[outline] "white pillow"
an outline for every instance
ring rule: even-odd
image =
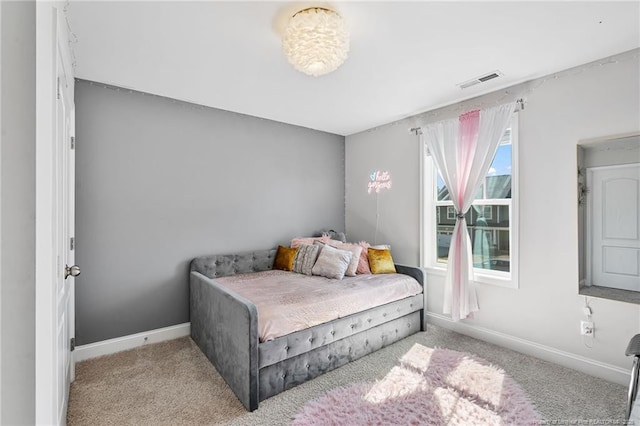
[[[356,276],[358,266],[361,254],[363,249],[361,246],[354,244],[336,242],[338,243],[327,243],[327,245],[330,245],[335,248],[342,250],[348,251],[352,253],[352,258],[345,274],[347,276]]]
[[[325,245],[320,253],[316,262],[312,269],[312,274],[334,279],[341,279],[343,278],[352,258],[352,254],[350,251],[340,250],[330,246]]]
[[[382,244],[378,245],[370,246],[371,248],[378,249],[391,249],[391,245],[387,244]]]

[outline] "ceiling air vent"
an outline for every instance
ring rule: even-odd
[[[496,70],[496,71],[491,72],[475,78],[459,84],[458,85],[461,89],[465,89],[472,86],[491,80],[504,75],[501,71]]]

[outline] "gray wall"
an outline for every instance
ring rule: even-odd
[[[35,420],[35,153],[35,2],[2,2],[0,4],[2,22],[1,26],[0,49],[2,68],[0,82],[1,101],[0,112],[1,134],[0,157],[0,232],[1,236],[0,257],[0,320],[2,344],[0,348],[1,382],[1,403],[0,425],[32,424]]]
[[[418,265],[420,248],[418,230],[416,226],[420,216],[420,190],[419,147],[416,136],[408,131],[411,126],[405,123],[400,125],[389,125],[346,137],[346,227],[349,240],[356,241],[364,240],[373,244],[391,244],[394,261],[410,265]],[[389,171],[392,188],[369,194],[367,189],[371,174],[377,171]]]
[[[323,229],[344,230],[344,137],[239,114],[199,106],[80,80],[76,85],[76,130],[77,140],[76,213],[77,261],[83,272],[76,282],[76,337],[79,345],[188,322],[188,263],[195,256],[268,248],[287,243],[292,237],[309,235]]]
[[[562,74],[556,79],[542,80],[514,88],[510,92],[523,94],[527,101],[526,109],[519,114],[520,168],[520,277],[518,290],[483,284],[477,285],[480,311],[462,324],[524,341],[616,367],[628,369],[630,364],[624,353],[628,340],[640,330],[640,306],[605,299],[589,298],[596,330],[595,337],[588,348],[578,332],[585,300],[578,292],[578,214],[576,198],[577,174],[576,146],[581,141],[640,131],[639,49],[616,58],[606,65],[585,67]],[[404,263],[419,264],[420,228],[419,201],[420,191],[420,161],[417,138],[407,131],[421,120],[413,116],[407,120],[346,137],[346,228],[350,239],[371,239],[375,231],[376,199],[366,194],[365,187],[368,171],[387,168],[392,175],[394,188],[378,199],[378,242],[392,244],[394,259]],[[428,311],[435,317],[442,318],[444,276],[428,270]],[[458,104],[441,110],[434,121],[458,114],[465,110]],[[491,105],[505,96],[503,90],[484,96],[476,101]],[[465,106],[477,104],[471,100]]]

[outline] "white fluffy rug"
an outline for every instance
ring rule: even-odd
[[[445,349],[433,349],[416,344],[400,360],[400,365],[393,368],[382,380],[375,383],[356,384],[335,389],[305,405],[294,417],[293,425],[452,425],[513,425],[524,426],[541,424],[540,416],[519,385],[498,368],[472,355]]]

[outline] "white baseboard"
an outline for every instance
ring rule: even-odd
[[[485,328],[461,322],[455,322],[443,315],[427,312],[428,319],[427,324],[432,324],[529,355],[589,374],[612,382],[627,386],[630,379],[630,371],[616,366],[591,359],[554,348]],[[131,349],[147,344],[160,342],[190,335],[190,322],[177,325],[121,337],[76,347],[73,353],[74,361],[78,362],[104,355],[111,354]]]
[[[532,356],[564,366],[615,383],[628,386],[630,378],[630,371],[616,366],[591,359],[578,355],[509,335],[485,328],[461,322],[454,322],[449,318],[440,314],[428,312],[426,314],[429,319],[427,322],[463,334]]]
[[[186,323],[177,325],[135,334],[75,347],[73,353],[74,363],[101,356],[115,353],[131,349],[148,344],[170,340],[190,335],[190,323]]]

